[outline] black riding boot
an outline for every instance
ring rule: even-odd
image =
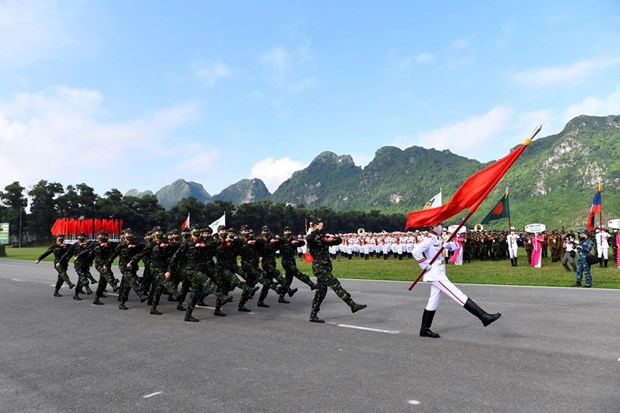
[[[435,313],[435,311],[430,311],[425,309],[423,315],[421,327],[420,332],[420,337],[440,338],[440,335],[435,333],[430,330]]]
[[[501,313],[491,314],[487,313],[483,310],[472,300],[468,298],[465,304],[465,309],[478,318],[479,318],[485,327],[487,326],[501,317]]]

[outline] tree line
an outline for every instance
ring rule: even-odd
[[[97,218],[122,219],[126,228],[130,228],[139,234],[144,234],[157,225],[167,230],[178,229],[189,213],[191,224],[209,225],[226,213],[226,225],[238,228],[245,223],[256,230],[266,224],[276,233],[281,231],[284,226],[290,226],[295,233],[304,233],[308,224],[314,219],[319,218],[325,220],[327,232],[340,233],[356,232],[362,227],[366,232],[401,231],[405,223],[405,214],[384,214],[377,210],[367,211],[335,211],[326,207],[308,209],[304,205],[296,206],[268,201],[246,203],[236,206],[232,202],[220,200],[204,203],[192,197],[183,199],[168,211],[160,205],[155,195],[146,195],[141,197],[125,196],[117,189],[111,189],[101,196],[95,193],[93,188],[84,183],[64,187],[60,183],[41,180],[28,191],[17,181],[5,187],[0,193],[0,222],[9,222],[10,233],[18,239],[20,244],[52,239],[50,230],[57,218]]]

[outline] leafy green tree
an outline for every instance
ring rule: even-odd
[[[38,238],[51,238],[50,230],[55,221],[58,217],[58,204],[57,200],[58,196],[64,193],[63,186],[59,183],[51,183],[45,180],[41,180],[35,184],[29,192],[31,199],[30,217],[28,223],[28,231]]]
[[[20,185],[18,181],[16,181],[4,187],[4,191],[0,191],[0,201],[4,206],[0,208],[0,222],[9,222],[9,232],[17,235],[20,241],[21,241],[23,234],[19,234],[20,228],[24,231],[26,222],[25,209],[27,207],[28,201],[24,194],[25,188]],[[22,222],[20,223],[20,217]]]

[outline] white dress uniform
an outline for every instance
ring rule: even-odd
[[[508,246],[509,258],[512,259],[517,258],[518,245],[517,241],[519,238],[518,234],[511,230],[509,234],[507,235],[506,239]]]
[[[597,230],[596,236],[597,250],[597,254],[599,259],[608,260],[608,256],[609,246],[608,239],[612,236],[608,232],[604,230]]]
[[[447,295],[463,307],[469,298],[447,278],[445,267],[445,258],[441,253],[432,265],[429,263],[441,248],[443,243],[442,238],[430,232],[424,239],[415,246],[412,253],[419,265],[425,272],[423,278],[424,282],[429,282],[431,286],[430,296],[426,308],[429,311],[435,311],[438,306],[442,293]],[[451,251],[458,249],[458,244],[455,242],[449,242],[444,244],[444,249]]]

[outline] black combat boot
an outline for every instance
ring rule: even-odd
[[[95,298],[93,302],[94,305],[103,305],[104,303],[99,300],[99,297],[95,297]]]
[[[269,308],[268,307],[270,306],[267,304],[265,304],[263,300],[259,300],[257,303],[257,307]]]
[[[243,312],[251,312],[251,310],[244,306],[240,305],[238,308],[238,311]]]
[[[604,268],[607,268],[608,266],[608,259],[604,259]]]
[[[186,314],[184,320],[187,322],[198,322],[199,320],[195,318],[190,314]]]
[[[440,336],[439,334],[435,333],[430,330],[435,313],[435,311],[430,311],[425,309],[423,313],[422,324],[421,323],[420,336],[422,337],[439,338]]]
[[[151,311],[150,309],[150,314],[153,315],[161,315],[162,313],[157,310],[156,307],[157,306],[152,306]]]
[[[127,310],[129,309],[125,306],[125,302],[121,302],[120,306],[119,304],[119,309],[123,310]]]
[[[89,286],[90,285],[87,285],[83,286],[87,289],[86,290],[87,295],[91,295],[93,292]]]
[[[281,295],[278,300],[278,303],[288,304],[291,302],[287,300],[284,297],[284,295]]]
[[[226,314],[222,312],[220,308],[216,306],[215,310],[214,311],[214,315],[224,317],[222,316],[226,316]]]
[[[479,318],[485,327],[492,323],[501,317],[501,313],[491,314],[487,313],[483,310],[472,300],[468,298],[465,304],[465,309],[478,318]]]
[[[517,257],[515,257],[514,260],[514,265],[515,267],[518,266],[517,263]]]
[[[324,323],[324,320],[320,319],[316,313],[311,313],[309,321],[311,322],[318,323]]]
[[[60,292],[58,290],[54,290],[54,292],[53,296],[56,297],[62,297],[62,295],[58,293]]]
[[[355,313],[367,307],[367,305],[362,304],[358,304],[354,302],[352,302],[352,303],[350,306],[352,313]]]

